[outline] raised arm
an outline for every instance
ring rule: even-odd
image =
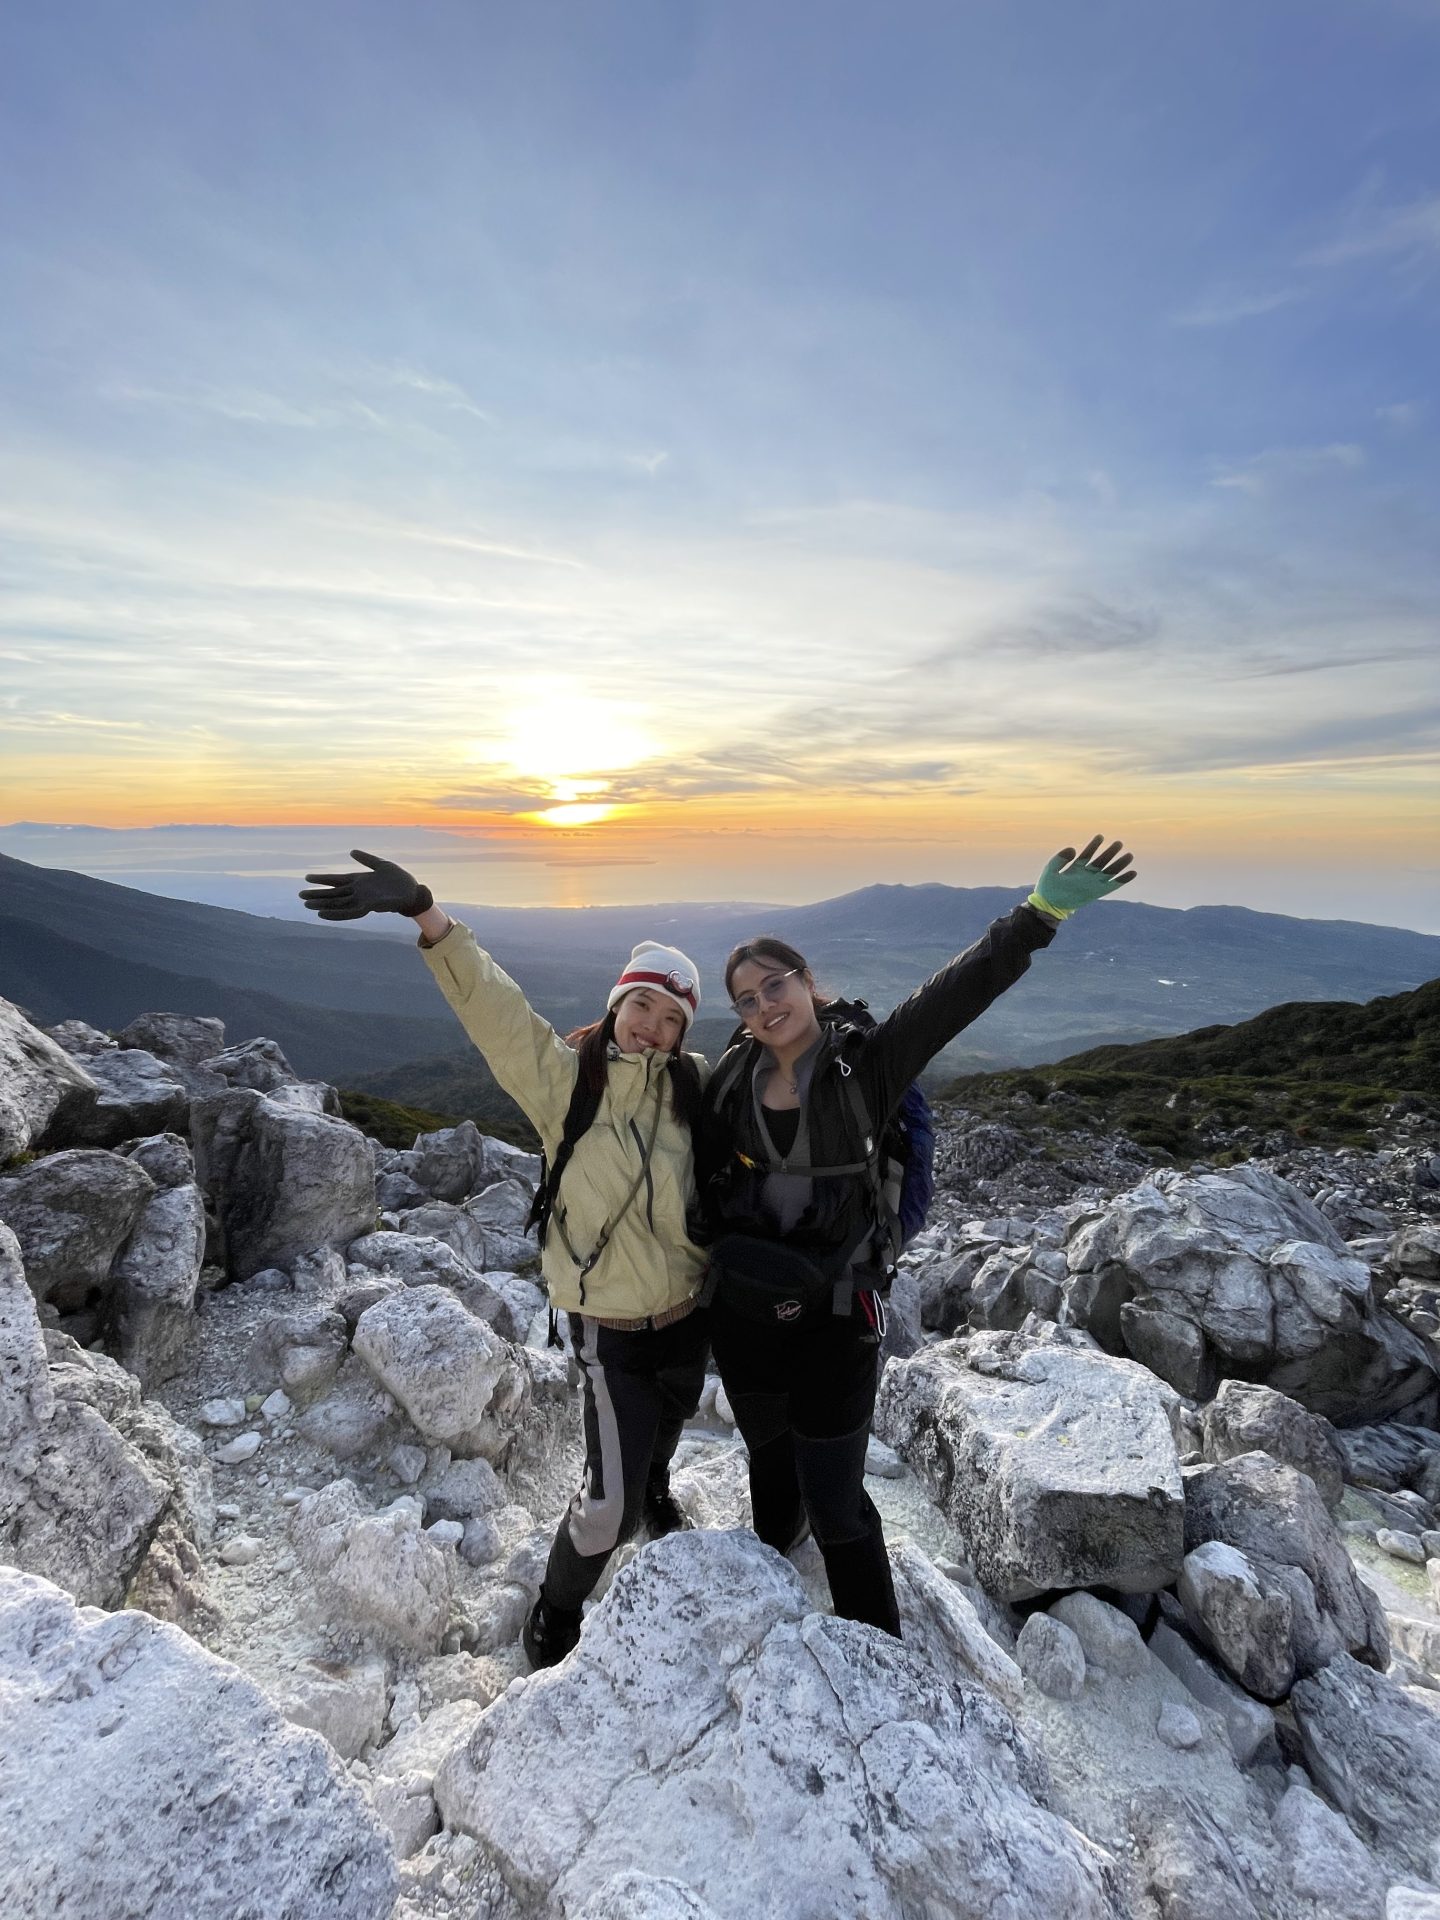
[[[895,1108],[906,1087],[955,1036],[967,1027],[1028,970],[1032,953],[1050,944],[1059,925],[1081,906],[1101,898],[1133,880],[1132,858],[1117,841],[1099,853],[1103,836],[1097,836],[1080,852],[1065,848],[1048,863],[1027,902],[991,924],[982,937],[923,984],[868,1035],[862,1066],[872,1113],[877,1123]]]
[[[529,1005],[517,984],[477,944],[472,932],[435,905],[430,889],[398,865],[353,849],[365,872],[306,875],[313,888],[300,894],[305,905],[326,921],[358,919],[374,912],[396,913],[416,920],[422,956],[471,1040],[483,1054],[498,1084],[518,1103],[550,1149],[559,1141],[577,1074],[576,1055]]]

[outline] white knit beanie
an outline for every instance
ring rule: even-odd
[[[613,1009],[626,993],[642,986],[666,995],[682,1011],[687,1033],[695,1016],[700,1000],[698,972],[693,962],[680,950],[650,942],[643,942],[634,948],[628,962],[607,999],[607,1009]]]

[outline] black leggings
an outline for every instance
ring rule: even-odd
[[[584,1479],[561,1522],[550,1553],[542,1591],[550,1607],[577,1610],[596,1585],[613,1550],[636,1531],[647,1489],[662,1491],[668,1486],[668,1469],[686,1420],[695,1413],[704,1384],[708,1341],[708,1315],[699,1309],[661,1330],[621,1331],[600,1326],[596,1320],[572,1313],[567,1316],[572,1349],[581,1370],[584,1390],[583,1420],[586,1450]]]
[[[794,1328],[768,1327],[732,1314],[718,1301],[712,1312],[710,1331],[717,1367],[749,1452],[753,1523],[759,1538],[783,1553],[795,1543],[804,1516],[823,1555],[836,1614],[873,1624],[899,1637],[899,1619],[880,1517],[864,1486],[864,1466],[879,1372],[879,1338],[859,1313],[844,1317],[828,1315]]]

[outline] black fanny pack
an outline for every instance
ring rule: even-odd
[[[770,1326],[796,1326],[829,1313],[849,1314],[854,1288],[849,1278],[838,1281],[812,1260],[780,1242],[743,1234],[726,1234],[713,1245],[703,1297],[745,1318]]]

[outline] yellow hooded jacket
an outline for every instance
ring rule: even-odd
[[[696,1293],[707,1256],[688,1237],[685,1217],[695,1189],[690,1134],[675,1118],[665,1054],[611,1054],[607,1086],[593,1125],[578,1141],[564,1174],[542,1260],[542,1271],[553,1307],[607,1318],[642,1319],[676,1307]],[[479,947],[471,930],[458,921],[436,942],[419,948],[439,987],[499,1083],[528,1116],[553,1161],[578,1075],[577,1055],[529,1005],[517,984]],[[663,1103],[648,1173],[582,1288],[579,1269],[628,1193],[639,1171],[658,1100]],[[702,1056],[692,1055],[704,1078],[709,1070]]]

